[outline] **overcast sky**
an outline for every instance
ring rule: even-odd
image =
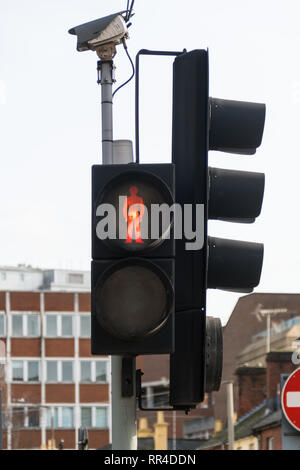
[[[70,27],[125,9],[127,0],[0,0],[0,115],[1,131],[0,216],[1,224],[0,265],[14,265],[24,263],[42,267],[88,269],[90,264],[90,166],[101,161],[100,87],[96,84],[96,53],[76,51],[76,38],[66,33]],[[160,2],[136,0],[135,15],[130,31],[129,50],[133,58],[139,49],[175,50],[209,48],[210,60],[210,96],[267,103],[267,115],[263,142],[255,156],[239,156],[210,152],[209,166],[265,172],[266,188],[262,214],[254,225],[245,225],[210,222],[209,235],[253,241],[262,241],[265,245],[265,257],[262,278],[257,292],[299,292],[300,272],[299,224],[298,205],[299,200],[300,70],[299,54],[300,40],[299,15],[299,0],[211,0],[207,1],[191,0],[164,0]],[[171,158],[171,123],[172,59],[141,58],[141,162],[169,162]],[[116,94],[114,110],[114,139],[134,139],[134,83]],[[226,322],[239,295],[210,290],[208,297],[208,314],[219,316]],[[121,46],[115,59],[117,84],[121,84],[130,74],[130,65]]]

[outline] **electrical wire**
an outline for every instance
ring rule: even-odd
[[[134,5],[134,1],[136,0],[132,0],[131,4],[129,9],[128,20],[131,18],[132,14],[133,7]],[[129,5],[129,0],[128,3]]]
[[[127,23],[129,18],[128,19],[129,8],[129,4],[130,0],[127,0],[126,14],[125,18],[125,22]]]
[[[122,84],[113,92],[112,96],[114,99],[115,94],[122,88],[130,82],[133,78],[135,74],[135,68],[132,60],[129,54],[127,46],[124,40],[123,42],[124,48],[127,56],[131,64],[132,69],[132,73],[129,79],[127,80]]]
[[[134,0],[132,0],[130,7],[129,6],[130,0],[127,0],[127,4],[125,20],[127,24],[128,20],[129,21],[132,15],[132,11],[134,4]]]

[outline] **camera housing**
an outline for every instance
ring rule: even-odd
[[[68,32],[73,35],[77,35],[77,50],[82,51],[91,50],[96,51],[101,46],[110,44],[114,46],[120,44],[124,38],[128,37],[128,32],[125,20],[122,14],[126,12],[123,11],[81,25],[71,28]]]

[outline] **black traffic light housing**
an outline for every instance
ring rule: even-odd
[[[263,244],[253,243],[209,237],[207,233],[208,218],[230,222],[252,223],[260,213],[264,190],[264,174],[208,168],[208,151],[212,150],[249,155],[254,154],[262,139],[265,116],[265,105],[261,104],[209,98],[209,77],[208,54],[207,50],[197,50],[180,55],[175,59],[173,69],[173,162],[176,168],[176,202],[182,204],[202,204],[204,208],[204,245],[200,251],[186,251],[185,240],[176,240],[175,290],[176,294],[175,312],[175,351],[170,358],[170,404],[176,407],[192,408],[203,401],[205,393],[218,390],[221,383],[222,359],[222,326],[218,319],[206,317],[206,288],[215,288],[238,292],[250,292],[259,284],[263,258]]]
[[[166,204],[171,207],[174,202],[174,164],[149,165],[128,164],[130,165],[95,165],[92,169],[92,258],[92,354],[120,355],[159,354],[174,352],[174,259],[175,253],[172,214],[166,227],[161,219],[157,219],[159,236],[151,236],[155,221],[152,217],[152,205]],[[134,224],[136,215],[130,215],[130,210],[138,211],[139,221],[138,226]]]

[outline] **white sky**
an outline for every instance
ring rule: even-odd
[[[126,7],[126,0],[99,1],[95,0],[0,0],[0,121],[1,129],[0,216],[1,224],[0,265],[26,263],[36,266],[84,269],[90,266],[90,167],[101,160],[100,89],[96,83],[96,54],[91,52],[77,53],[75,37],[66,33],[70,27],[122,10]],[[249,157],[210,152],[209,164],[213,166],[264,172],[266,176],[266,189],[262,214],[254,225],[245,225],[211,222],[209,229],[211,235],[265,243],[265,259],[262,277],[258,292],[299,292],[300,266],[298,201],[299,197],[300,73],[299,49],[300,45],[299,0],[225,0],[164,0],[160,2],[136,0],[135,15],[130,31],[129,50],[133,58],[140,48],[171,50],[210,48],[210,95],[215,97],[262,102],[267,104],[267,116],[263,143],[255,156]],[[141,162],[169,162],[171,158],[171,59],[141,58]],[[134,139],[134,87],[132,83],[115,96],[114,139]],[[239,295],[210,290],[208,297],[208,314],[227,319]],[[118,85],[129,76],[131,68],[123,51],[120,47],[115,61]]]

